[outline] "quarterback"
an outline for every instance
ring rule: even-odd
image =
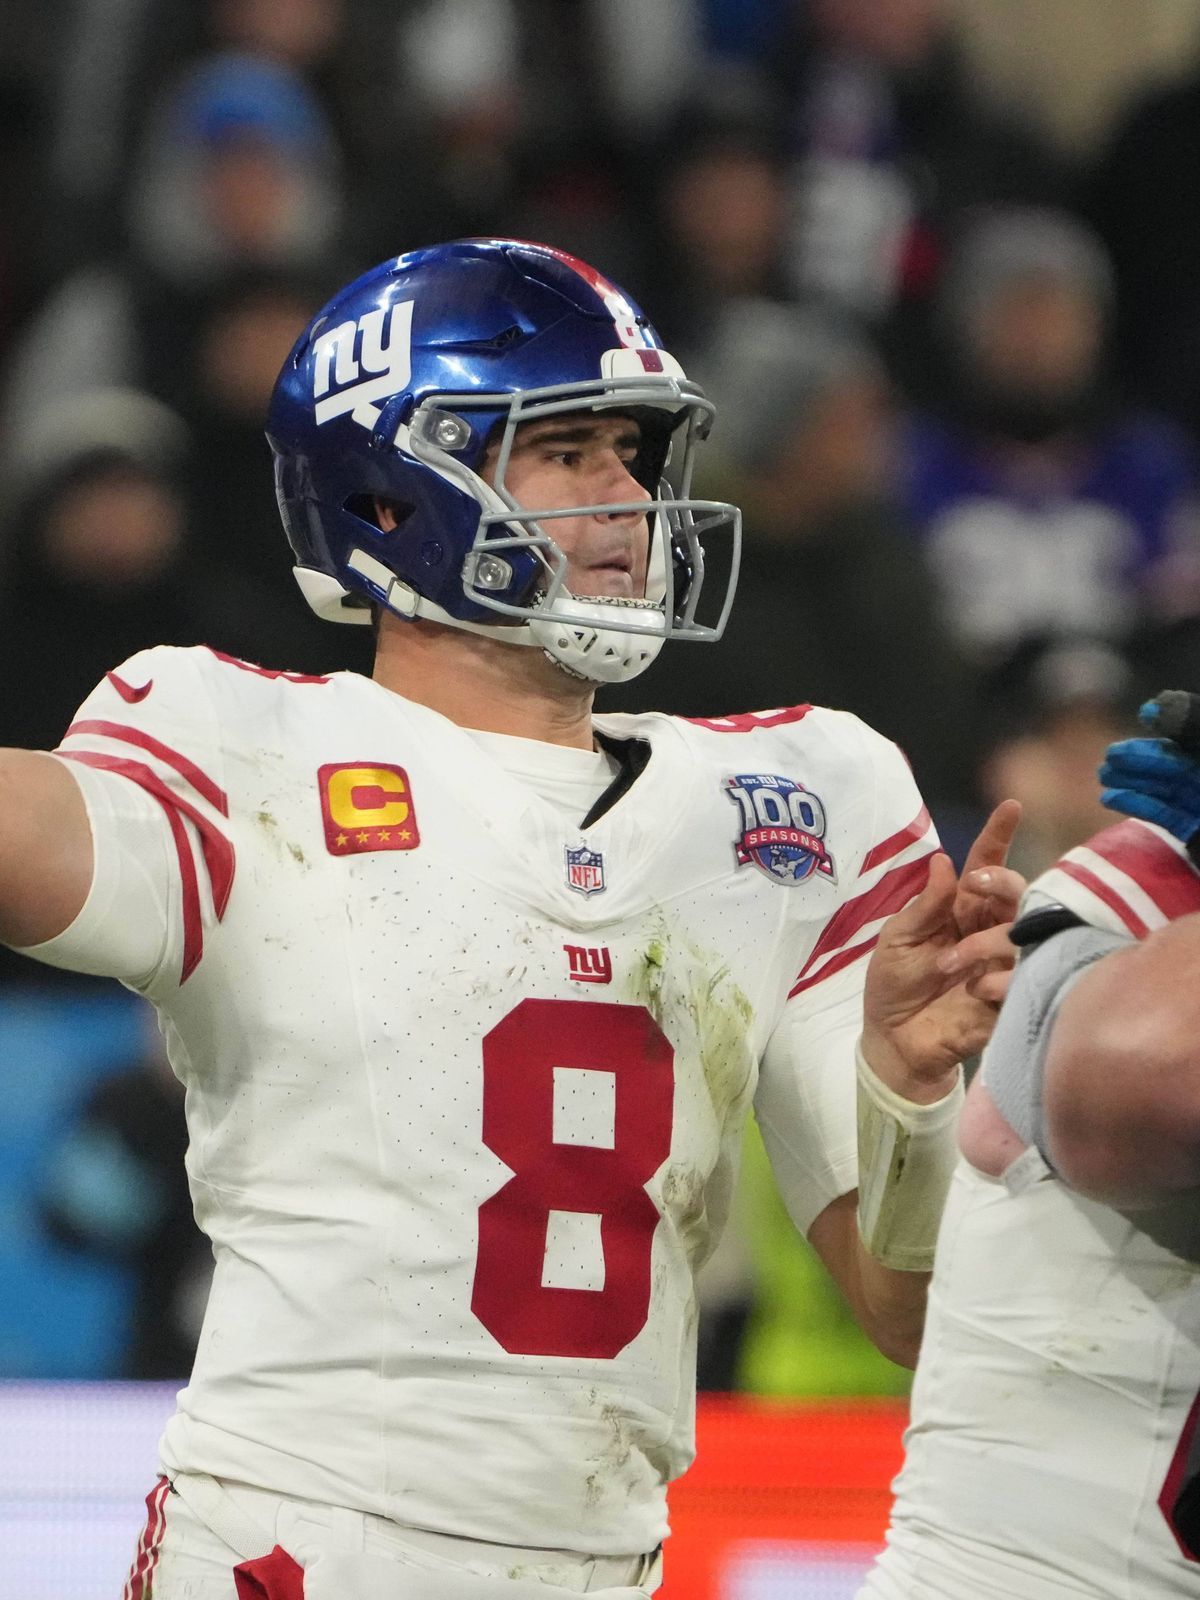
[[[791,1210],[884,1350],[915,1360],[933,1235],[951,1163],[962,1059],[985,1040],[1010,973],[1006,930],[1020,881],[1002,864],[1017,808],[999,808],[957,882],[901,754],[850,714],[801,706],[690,723],[656,715],[592,717],[594,686],[640,673],[670,639],[699,644],[721,633],[737,569],[737,510],[690,496],[692,463],[714,413],[626,294],[584,264],[546,246],[476,239],[410,253],[365,274],[318,314],[284,365],[267,418],[280,507],[304,597],[322,617],[377,629],[374,678],[269,671],[207,650],[150,649],[116,666],[83,704],[57,752],[0,755],[0,938],[47,962],[113,976],[154,1002],[188,1103],[190,1189],[217,1264],[195,1368],[168,1425],[126,1600],[546,1600],[573,1594],[635,1600],[658,1585],[668,1484],[692,1459],[697,1270],[724,1225],[744,1115],[752,1105]],[[705,565],[724,541],[723,584],[705,594]]]
[[[1135,814],[1069,853],[1031,886],[1012,935],[1025,951],[961,1121],[962,1156],[943,1215],[907,1443],[886,1549],[861,1592],[862,1600],[1185,1600],[1200,1589],[1200,1110],[1195,1041],[1199,1025],[1200,877],[1182,841],[1200,829],[1200,768],[1163,740],[1136,739],[1114,745],[1102,770],[1106,805]]]

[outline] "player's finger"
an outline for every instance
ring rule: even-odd
[[[1160,826],[1177,838],[1187,841],[1200,825],[1200,819],[1193,813],[1181,811],[1162,800],[1145,794],[1138,790],[1104,788],[1100,796],[1102,805],[1107,809]]]
[[[917,896],[892,918],[889,925],[892,936],[914,943],[922,941],[945,925],[951,913],[958,886],[954,865],[946,854],[939,851],[929,857],[929,875],[925,886]]]
[[[1105,759],[1098,769],[1099,782],[1112,786],[1128,784],[1141,788],[1178,795],[1186,793],[1193,794],[1200,790],[1200,765],[1186,760],[1171,764],[1157,761],[1142,763],[1134,761]]]
[[[1011,920],[1027,885],[1024,876],[1012,868],[1001,865],[976,869],[963,875],[961,887],[989,901],[993,910],[998,913],[994,920],[1001,921]]]
[[[1116,770],[1140,775],[1158,773],[1176,778],[1185,773],[1195,773],[1197,769],[1196,761],[1170,742],[1157,739],[1129,739],[1111,744],[1106,751],[1102,768],[1111,766]]]
[[[967,993],[980,1002],[989,1006],[997,1007],[1003,1002],[1012,978],[1011,970],[989,970],[982,972],[968,980],[965,986]]]
[[[940,952],[937,958],[937,968],[944,974],[962,974],[972,967],[984,963],[995,963],[1009,968],[1015,961],[1017,952],[1007,935],[1012,923],[1004,923],[976,931]]]
[[[1006,799],[998,804],[985,823],[969,850],[964,867],[964,874],[987,865],[1003,865],[1022,815],[1021,803],[1014,799]]]

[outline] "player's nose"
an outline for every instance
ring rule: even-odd
[[[602,480],[604,484],[603,499],[620,502],[645,502],[653,498],[650,492],[633,474],[630,464],[615,451],[605,452],[602,468]],[[627,516],[638,516],[638,512],[612,513],[615,517]]]

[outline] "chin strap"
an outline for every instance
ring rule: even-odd
[[[477,623],[460,620],[420,595],[366,551],[352,551],[349,565],[370,585],[380,606],[403,618],[433,621],[510,645],[540,648],[555,664],[574,677],[589,682],[625,682],[637,676],[652,664],[662,647],[667,626],[662,606],[653,601],[611,597],[577,598],[560,593],[553,618],[532,615],[526,620],[509,625]],[[347,590],[335,579],[309,568],[295,567],[295,577],[311,608],[329,620],[345,621]],[[604,626],[616,608],[622,612],[623,620],[637,626],[618,629]],[[362,611],[362,621],[370,621],[367,611]]]

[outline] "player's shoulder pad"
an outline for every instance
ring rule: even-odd
[[[686,726],[718,734],[731,735],[748,734],[799,723],[819,708],[805,703],[788,707],[715,715],[711,717],[688,717],[675,719]]]
[[[150,647],[139,651],[108,671],[84,702],[77,717],[114,714],[122,720],[152,721],[194,703],[204,673],[206,652],[198,647],[164,646]]]
[[[809,759],[817,749],[835,758],[842,753],[854,761],[861,761],[866,744],[875,755],[888,750],[897,760],[903,760],[895,746],[852,713],[807,703],[788,707],[699,718],[672,718],[690,742],[724,761],[735,759],[753,766],[774,752],[792,752]]]

